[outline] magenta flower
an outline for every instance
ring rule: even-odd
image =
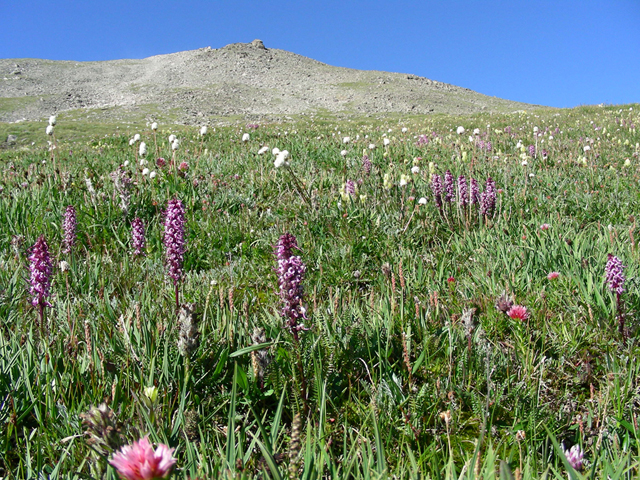
[[[436,206],[441,209],[442,205],[442,195],[443,191],[442,178],[437,174],[433,174],[431,178],[431,189],[433,193]]]
[[[153,480],[167,478],[176,462],[172,454],[174,449],[160,443],[155,452],[146,436],[131,445],[124,446],[119,451],[114,454],[113,459],[109,462],[118,472],[120,476],[127,480]]]
[[[469,203],[469,199],[468,188],[465,176],[462,175],[458,177],[458,203],[463,207]]]
[[[444,189],[445,195],[444,199],[446,203],[451,203],[455,197],[454,183],[453,176],[450,170],[446,170],[444,177]]]
[[[545,223],[541,225],[540,224],[540,229],[543,231],[545,231],[549,229],[550,227],[550,225],[546,223]]]
[[[507,314],[511,319],[526,320],[529,318],[530,314],[525,306],[521,305],[513,305],[507,312]]]
[[[548,273],[547,278],[548,280],[552,280],[557,279],[560,275],[560,273],[555,271]]]
[[[480,202],[480,198],[478,182],[475,178],[471,178],[470,183],[469,199],[469,203],[472,205],[477,204]]]
[[[63,241],[64,245],[62,252],[65,254],[69,254],[75,244],[76,240],[76,226],[77,228],[76,211],[73,206],[69,205],[66,209],[64,216],[63,225],[64,237]]]
[[[275,249],[275,253],[278,263],[277,273],[280,290],[279,295],[283,304],[281,314],[286,321],[287,326],[293,334],[295,340],[298,341],[298,332],[306,329],[302,321],[306,319],[306,309],[302,306],[303,292],[302,282],[306,268],[302,262],[300,257],[293,255],[293,250],[299,250],[296,238],[292,234],[286,233],[281,236]]]
[[[144,255],[144,251],[146,243],[145,238],[145,227],[143,221],[137,216],[132,222],[132,246],[134,250],[133,254],[137,256],[140,255]]]
[[[371,161],[367,155],[363,155],[362,160],[362,168],[365,175],[370,175],[371,170],[372,166],[372,162]]]
[[[624,284],[626,279],[623,273],[623,269],[626,268],[618,257],[608,253],[608,258],[605,269],[605,276],[610,290],[618,296],[624,292]]]
[[[28,258],[30,263],[30,294],[33,295],[32,306],[51,307],[51,304],[46,300],[50,295],[51,278],[53,267],[48,248],[44,235],[41,235],[31,249],[31,254]]]
[[[485,184],[485,188],[480,197],[480,216],[490,216],[494,213],[496,204],[496,196],[495,181],[490,177],[488,177]]]
[[[580,446],[576,444],[569,450],[564,450],[564,453],[568,462],[574,469],[578,471],[582,470],[583,464],[584,453],[580,447]]]
[[[165,218],[164,230],[165,261],[167,269],[167,275],[173,279],[175,289],[176,305],[176,309],[179,309],[179,294],[178,285],[182,278],[184,255],[186,251],[185,226],[186,221],[185,216],[185,209],[182,203],[179,199],[175,199],[169,200]]]

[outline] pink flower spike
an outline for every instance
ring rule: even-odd
[[[558,278],[560,274],[561,273],[557,272],[553,271],[554,272],[550,272],[547,276],[548,281],[549,280],[553,280]]]
[[[154,452],[147,435],[131,445],[124,446],[119,451],[115,453],[110,463],[118,472],[121,477],[127,480],[155,480],[165,478],[168,476],[177,460],[172,456],[174,449],[160,443]]]
[[[507,314],[510,318],[515,319],[524,320],[528,319],[530,314],[525,306],[521,305],[513,305],[507,312]]]

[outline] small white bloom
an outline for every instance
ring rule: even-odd
[[[427,203],[427,199],[425,197],[421,197],[418,202],[421,205],[426,205]]]
[[[343,138],[343,142],[344,144],[348,144],[350,141],[351,140],[350,137],[347,136]]]
[[[475,140],[473,136],[469,136],[468,138],[470,143],[474,143]]]
[[[388,146],[390,144],[390,140],[388,138],[384,138],[383,142],[384,146]]]
[[[286,164],[286,160],[284,156],[280,153],[278,155],[277,153],[275,160],[274,159],[274,164],[275,168],[279,168]]]
[[[347,150],[343,150],[340,152],[341,156],[346,157],[347,153],[348,153]]]
[[[269,147],[267,146],[263,146],[263,147],[259,149],[258,153],[259,155],[263,155],[265,153],[269,150]]]
[[[200,130],[200,135],[203,136],[207,134],[207,130],[208,130],[207,126],[202,126]]]
[[[539,129],[536,125],[533,129],[534,134],[535,133],[538,133]]]
[[[402,133],[406,133],[408,130],[408,128],[406,127],[404,127],[401,129]]]
[[[63,260],[59,263],[59,267],[62,272],[65,272],[69,270],[70,268],[70,267],[69,263]]]
[[[531,178],[535,177],[535,174],[534,173],[530,173],[529,176]]]
[[[141,142],[139,149],[139,155],[141,156],[145,156],[147,153],[147,147],[145,142]]]
[[[480,130],[479,128],[475,128],[473,132],[474,135],[478,135],[480,134]]]
[[[554,137],[551,135],[549,136],[549,140],[553,140]]]
[[[272,149],[272,155],[276,155],[281,152],[280,151],[277,147],[276,147]]]
[[[591,149],[589,145],[587,145],[583,147],[583,151],[586,152],[590,151]]]
[[[134,140],[133,138],[129,140],[129,145],[132,146],[135,144],[135,138]]]
[[[420,167],[418,166],[413,166],[411,170],[412,173],[415,174],[419,174],[420,172]]]
[[[370,143],[368,148],[371,150],[374,150],[376,147],[376,145],[372,143]]]
[[[464,127],[460,126],[458,126],[456,131],[459,135],[463,134],[465,131]]]
[[[141,137],[140,134],[135,134],[133,138],[135,142],[136,142],[140,141]]]
[[[250,139],[250,137],[249,133],[244,133],[242,137],[242,141],[244,142],[248,142]]]
[[[527,160],[523,160],[521,163],[522,166],[527,166],[528,164]]]
[[[176,137],[171,145],[172,150],[174,151],[178,150],[179,145],[179,141]]]
[[[53,135],[54,131],[54,127],[51,125],[50,125],[46,127],[46,134],[49,135]]]
[[[57,122],[57,117],[55,115],[51,115],[49,119],[49,125],[51,126],[55,126]]]
[[[142,170],[142,174],[145,176],[149,174],[150,172],[151,171],[147,168],[145,168]]]
[[[151,128],[153,131],[157,131],[158,127],[158,124],[155,122],[153,122],[151,126]]]
[[[400,188],[406,186],[410,181],[410,177],[407,177],[409,176],[402,174],[399,183]]]
[[[173,134],[171,134],[168,138],[170,144],[171,144],[176,140],[176,136]]]
[[[156,171],[151,171],[149,175],[149,178],[152,179],[156,177],[157,173]]]
[[[125,166],[123,167],[128,167],[130,163],[129,160],[126,160],[123,165]]]

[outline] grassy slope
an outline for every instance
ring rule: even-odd
[[[160,156],[171,158],[165,139],[173,131],[183,140],[177,158],[189,162],[188,173],[176,177],[165,166],[153,182],[141,176],[128,140],[137,127],[58,121],[56,173],[44,147],[44,124],[18,124],[36,145],[1,152],[0,234],[0,351],[1,474],[23,478],[39,472],[72,477],[75,471],[114,479],[114,472],[86,446],[79,414],[105,399],[117,414],[123,439],[129,442],[144,434],[177,448],[179,477],[252,476],[263,468],[272,476],[287,475],[294,413],[303,417],[301,464],[304,478],[326,475],[343,478],[432,476],[472,476],[477,462],[485,477],[522,466],[526,478],[537,478],[544,472],[562,477],[567,467],[552,439],[582,446],[597,477],[626,470],[637,475],[639,448],[636,420],[639,406],[637,320],[640,310],[636,218],[640,207],[637,134],[638,106],[633,109],[613,107],[455,118],[446,116],[298,120],[294,123],[263,125],[243,144],[244,125],[220,127],[205,138],[203,155],[195,129],[161,126]],[[179,333],[170,284],[163,269],[162,210],[175,195],[187,206],[188,245],[181,298],[198,303],[200,346],[187,360],[175,348]],[[304,283],[310,328],[297,346],[279,318],[272,247],[285,230],[296,235],[307,271]],[[429,170],[479,179],[494,178],[499,189],[496,213],[486,219],[451,206],[441,215],[431,199]],[[44,233],[54,256],[53,297],[42,339],[26,287],[28,248]],[[615,299],[603,283],[607,253],[617,254],[627,266],[623,306],[630,335],[625,345],[618,332]],[[128,159],[134,181],[128,213],[122,214],[109,174]],[[61,254],[62,214],[68,204],[78,210],[78,241],[72,255]],[[291,151],[291,165],[310,203],[305,202],[287,170],[274,170],[271,156],[255,154],[262,144]],[[261,327],[269,344],[263,382],[256,376],[250,352],[241,353]],[[495,299],[505,290],[532,313],[527,321],[513,320],[494,308]],[[137,215],[147,227],[146,257],[132,258],[129,245],[130,223]],[[523,165],[516,143],[534,144],[533,127],[550,130],[538,139],[538,155]],[[473,148],[466,137],[476,127],[488,131],[493,152]],[[355,200],[340,198],[345,179],[361,180]],[[362,171],[362,152],[372,141],[378,148],[368,151],[374,166],[369,176]],[[159,388],[157,402],[142,401],[150,384]],[[416,134],[430,137],[427,147],[416,147]],[[153,136],[136,125],[153,153]],[[412,177],[406,188],[397,186],[402,174]],[[463,322],[463,312],[475,308],[471,323]],[[62,259],[71,265],[66,274],[57,267]],[[458,124],[468,128],[464,136],[454,134]],[[561,273],[557,280],[546,279],[551,270]],[[519,443],[514,435],[521,429],[527,437]],[[385,174],[395,186],[384,188]],[[383,133],[392,143],[382,147]],[[421,173],[409,173],[415,163]]]

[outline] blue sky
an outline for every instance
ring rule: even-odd
[[[0,0],[0,58],[38,58],[81,61],[144,57],[204,47],[220,48],[227,44],[262,39],[267,47],[291,51],[332,65],[362,69],[410,73],[468,88],[489,95],[530,103],[560,107],[603,103],[616,104],[640,102],[640,0],[547,0],[477,1],[434,0],[385,2],[375,1],[204,1],[76,0],[41,1],[25,0]]]

